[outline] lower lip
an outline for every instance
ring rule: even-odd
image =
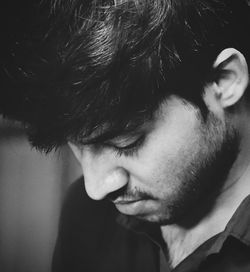
[[[131,215],[139,215],[145,213],[145,205],[147,201],[145,200],[137,200],[139,201],[129,202],[115,203],[116,208],[122,213],[124,214]]]

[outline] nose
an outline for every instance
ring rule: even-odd
[[[107,195],[120,189],[127,185],[129,178],[128,172],[125,169],[121,168],[117,168],[108,173],[107,175],[102,178],[103,177],[95,177],[91,179],[84,175],[85,177],[85,185],[86,191],[90,198],[94,199],[95,200],[100,200],[106,197]]]

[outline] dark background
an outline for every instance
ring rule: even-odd
[[[7,121],[0,118],[0,272],[49,272],[53,250],[57,233],[58,222],[62,201],[69,184],[81,173],[69,149],[65,147],[46,156],[31,148],[23,129],[19,123]],[[12,87],[12,80],[19,67],[26,64],[32,54],[39,54],[39,50],[35,52],[29,51],[33,43],[38,45],[44,29],[48,25],[47,14],[48,8],[45,1],[27,0],[14,0],[10,1],[2,1],[0,9],[0,98],[0,110],[5,110],[9,113],[15,112],[20,102],[19,92],[23,90],[18,88],[13,92]]]

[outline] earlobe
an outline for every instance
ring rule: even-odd
[[[224,109],[225,108],[232,106],[238,102],[242,97],[247,88],[249,81],[248,66],[245,58],[243,54],[237,50],[233,48],[227,48],[220,53],[214,63],[213,67],[216,72],[216,76],[214,80],[215,85],[215,90],[216,98]]]

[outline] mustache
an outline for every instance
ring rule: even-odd
[[[135,201],[140,200],[156,199],[151,193],[147,192],[136,187],[132,189],[133,188],[126,187],[124,187],[107,195],[106,197],[109,201],[114,202],[131,202]]]

